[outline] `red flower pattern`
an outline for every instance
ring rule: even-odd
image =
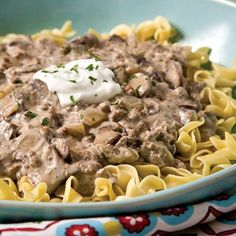
[[[80,225],[71,225],[70,227],[66,228],[66,236],[97,236],[98,234],[94,227],[92,227],[88,224],[84,224]]]
[[[161,213],[164,215],[172,215],[179,216],[183,214],[184,214],[184,213],[187,209],[187,207],[183,206],[176,206],[178,207],[168,208],[161,210]]]
[[[128,230],[129,233],[137,233],[141,232],[144,228],[150,224],[149,216],[145,214],[138,214],[136,215],[128,216],[124,216],[118,217],[119,222],[121,223],[124,229]]]
[[[225,218],[229,221],[235,221],[236,219],[236,210],[235,210],[233,211],[232,211],[228,213],[225,214]]]

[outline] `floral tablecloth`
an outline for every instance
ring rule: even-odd
[[[155,236],[162,235],[219,235],[236,235],[236,195],[229,195],[225,194],[204,202],[192,205],[183,205],[148,213],[139,213],[131,215],[126,215],[111,217],[87,218],[53,221],[33,222],[14,224],[0,224],[0,235],[5,236],[26,236],[31,235],[35,236],[39,235],[76,236],[91,236],[120,235],[124,236],[133,235],[151,235]]]

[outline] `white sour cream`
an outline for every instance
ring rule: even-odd
[[[114,74],[110,69],[105,66],[103,62],[92,59],[81,59],[79,60],[72,61],[64,65],[58,66],[53,65],[49,67],[39,71],[34,74],[33,78],[38,79],[42,81],[47,84],[48,89],[52,92],[56,92],[59,98],[60,104],[63,106],[67,106],[72,104],[78,101],[83,101],[90,104],[95,103],[99,103],[110,99],[121,92],[121,86],[113,80]]]

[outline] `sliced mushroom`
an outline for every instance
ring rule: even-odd
[[[68,124],[64,126],[65,130],[65,132],[74,137],[80,137],[85,135],[86,133],[85,128],[83,123],[71,123],[69,124]]]
[[[95,138],[94,142],[97,144],[110,144],[116,142],[120,137],[121,136],[119,132],[114,131],[109,127],[103,127],[105,128],[100,128],[95,134]]]
[[[18,105],[14,98],[12,94],[10,94],[4,97],[0,100],[0,115],[2,115],[4,117],[8,117],[14,113],[18,110]]]
[[[172,60],[171,60],[167,62],[166,77],[166,81],[176,88],[180,86],[182,84],[182,80],[183,74],[182,67],[180,63]]]
[[[3,134],[6,140],[10,140],[11,138],[16,137],[17,133],[16,126],[12,124],[7,122],[4,120],[3,119],[0,123],[0,133]]]
[[[71,46],[73,48],[77,48],[81,45],[83,45],[88,48],[92,48],[91,47],[98,44],[99,42],[99,40],[95,35],[88,33],[83,36],[79,38],[75,38],[69,41],[69,46]]]
[[[136,150],[124,146],[116,147],[118,146],[107,145],[106,146],[103,151],[104,154],[108,162],[112,164],[131,163],[138,160],[139,159],[139,155]]]
[[[114,72],[116,81],[117,81],[121,84],[127,81],[127,77],[128,77],[124,67],[122,66],[119,67],[114,70]]]
[[[119,101],[119,105],[123,106],[126,110],[128,110],[132,109],[136,107],[136,108],[140,108],[140,110],[143,106],[143,104],[141,100],[140,99],[133,96],[127,95],[125,95],[121,97]]]
[[[96,108],[92,107],[88,107],[87,109],[83,110],[80,111],[80,115],[82,118],[83,123],[89,126],[94,126],[98,125],[107,119],[107,114]]]
[[[129,86],[135,91],[137,96],[140,97],[144,96],[148,94],[151,88],[151,82],[150,78],[146,75],[142,73],[135,73],[129,80],[127,86]]]

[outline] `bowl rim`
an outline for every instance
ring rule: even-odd
[[[23,201],[5,200],[0,200],[0,207],[8,207],[6,206],[13,207],[24,207],[43,208],[47,207],[54,208],[67,208],[69,209],[77,207],[85,208],[92,208],[97,207],[101,208],[114,207],[119,207],[127,205],[136,204],[142,202],[142,203],[147,202],[151,202],[160,198],[174,194],[182,192],[189,192],[195,189],[201,188],[202,185],[206,185],[211,182],[213,182],[217,179],[220,179],[235,172],[236,172],[236,164],[234,164],[226,168],[210,175],[206,176],[194,181],[181,185],[167,189],[137,197],[129,198],[116,201],[88,202],[71,203],[53,202],[27,202]]]
[[[205,0],[208,1],[215,2],[221,4],[227,5],[231,7],[236,8],[236,4],[235,0]]]
[[[228,167],[215,173],[209,175],[188,183],[174,187],[149,194],[144,195],[131,198],[124,199],[116,201],[88,202],[71,203],[53,202],[28,202],[24,201],[4,200],[0,200],[0,207],[11,207],[26,208],[24,207],[41,208],[65,208],[69,209],[77,207],[82,208],[87,208],[87,209],[96,207],[100,208],[121,207],[128,205],[135,204],[142,202],[151,202],[160,198],[174,194],[182,192],[190,192],[191,190],[200,188],[201,186],[211,182],[217,179],[223,178],[225,176],[229,175],[235,171],[236,173],[236,163]],[[213,2],[229,6],[236,9],[236,1],[232,0],[206,0],[204,1]]]

